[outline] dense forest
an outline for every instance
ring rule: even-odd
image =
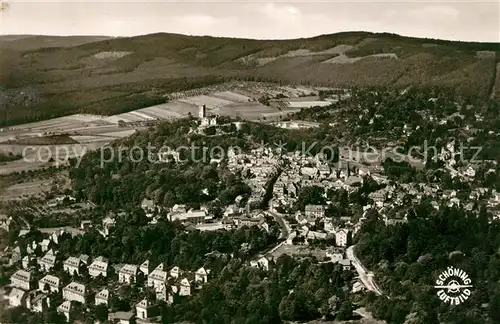
[[[413,206],[408,216],[408,223],[394,226],[385,226],[376,212],[372,211],[356,237],[356,250],[368,267],[375,270],[375,274],[381,287],[387,294],[389,299],[382,297],[370,301],[371,309],[376,317],[384,319],[390,323],[500,323],[500,288],[498,284],[500,277],[500,223],[497,219],[489,223],[489,217],[483,205],[477,216],[461,209],[444,207],[437,212],[428,202]],[[451,265],[464,270],[473,280],[474,289],[470,298],[463,304],[452,307],[440,301],[433,286],[439,274]]]
[[[159,33],[134,37],[112,38],[75,46],[45,47],[54,40],[45,42],[42,36],[5,42],[0,50],[0,127],[42,120],[78,113],[113,115],[165,102],[169,93],[232,81],[274,82],[284,84],[341,87],[389,86],[399,90],[408,86],[423,87],[445,87],[461,94],[473,95],[486,99],[493,93],[499,94],[500,83],[495,78],[499,54],[498,43],[473,43],[414,38],[384,33],[346,32],[307,38],[284,40],[257,40]],[[346,48],[345,56],[361,59],[347,64],[324,63],[338,55],[334,52],[320,53],[338,46]],[[99,53],[127,53],[122,57],[104,60],[97,58]],[[299,49],[313,54],[304,56],[284,55]],[[398,59],[368,57],[374,54],[391,54]],[[254,63],[260,58],[271,58],[270,62],[263,65]],[[15,46],[19,43],[33,42],[22,46]]]

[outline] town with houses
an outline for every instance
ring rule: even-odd
[[[166,210],[150,199],[144,199],[140,206],[149,220],[149,225],[154,226],[165,214],[168,221],[183,223],[188,230],[211,231],[227,230],[255,226],[264,231],[270,231],[269,218],[273,218],[281,228],[280,241],[275,247],[256,256],[247,266],[268,270],[273,265],[275,252],[292,247],[320,251],[324,262],[336,263],[345,271],[352,271],[355,276],[351,284],[352,293],[374,292],[378,295],[383,294],[374,279],[373,273],[366,269],[354,254],[352,238],[357,234],[370,210],[376,210],[388,226],[407,222],[408,206],[432,196],[431,205],[438,210],[442,205],[464,207],[467,211],[477,210],[475,203],[483,199],[496,217],[500,217],[500,192],[484,187],[476,187],[465,197],[456,190],[444,190],[437,184],[411,182],[397,183],[384,174],[384,166],[366,164],[343,157],[335,165],[326,161],[319,155],[309,156],[296,152],[285,152],[269,146],[256,148],[246,153],[227,152],[227,165],[230,171],[247,175],[243,181],[251,188],[251,196],[242,204],[243,197],[238,195],[233,204],[226,206],[222,217],[216,218],[203,206],[196,210],[179,203]],[[2,254],[8,255],[9,265],[19,268],[10,276],[10,284],[3,288],[4,298],[9,307],[23,306],[34,312],[41,312],[50,305],[53,294],[59,294],[63,301],[56,309],[71,323],[70,311],[76,302],[84,305],[107,305],[112,295],[116,293],[117,287],[137,284],[154,289],[156,298],[137,300],[133,311],[109,313],[108,321],[122,323],[155,323],[161,320],[156,307],[159,301],[173,304],[175,295],[188,298],[210,280],[210,270],[202,267],[195,271],[185,271],[174,264],[153,264],[146,260],[141,264],[112,264],[103,256],[75,255],[62,259],[58,253],[58,238],[66,232],[74,236],[83,234],[91,228],[98,229],[103,237],[111,236],[118,221],[112,213],[105,216],[100,224],[85,219],[78,228],[43,229],[44,240],[30,242],[25,246],[9,246]],[[452,178],[457,177],[463,181],[473,181],[478,167],[473,165],[457,168],[455,164],[456,145],[451,141],[437,158],[442,161]],[[114,284],[96,287],[74,280],[64,284],[52,271],[59,267],[72,278],[77,278],[85,271],[92,280],[112,277]],[[300,211],[295,208],[300,199],[300,193],[302,188],[315,188],[321,191],[322,204],[306,204]],[[330,192],[342,192],[346,197],[345,210],[357,210],[344,215],[328,216],[329,209],[335,204],[330,198]],[[348,202],[346,198],[356,193],[368,181],[379,188],[369,194],[364,205]],[[201,106],[199,115],[200,128],[217,126],[217,117],[206,117],[206,106]],[[57,197],[47,205],[56,206],[64,199],[74,202],[74,197]],[[13,218],[2,218],[0,222],[1,228],[8,230]],[[496,173],[495,163],[486,161],[490,167],[487,173]],[[261,203],[267,196],[269,208],[262,208]],[[317,127],[312,122],[301,127]],[[22,230],[18,236],[26,234],[29,230]],[[331,242],[323,246],[317,242]]]

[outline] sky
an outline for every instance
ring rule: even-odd
[[[0,2],[9,2],[8,9],[0,14],[0,34],[88,35],[129,36],[160,32],[178,33],[192,35],[203,35],[267,39],[283,39],[307,37],[344,31],[390,32],[408,36],[470,41],[500,42],[500,1],[425,1],[417,0],[405,2],[390,0],[383,1],[333,0],[311,1],[270,1],[258,0],[254,1],[232,0],[213,1],[203,0],[184,1],[160,0],[112,1],[38,0],[0,0]]]

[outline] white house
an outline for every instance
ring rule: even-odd
[[[149,260],[146,260],[140,265],[139,270],[140,271],[146,276],[148,276],[150,272],[150,265],[151,267]]]
[[[107,278],[107,274],[108,262],[104,257],[100,256],[95,259],[89,267],[89,275],[93,278],[97,277],[100,275]]]
[[[63,288],[63,299],[67,300],[68,301],[76,301],[85,304],[86,298],[86,289],[85,285],[76,282],[72,282]]]
[[[59,292],[60,288],[60,280],[57,276],[47,275],[38,281],[38,289],[42,292]],[[48,285],[48,290],[46,290],[45,285]]]
[[[168,273],[162,269],[164,268],[162,267],[157,267],[156,269],[151,272],[148,276],[147,281],[147,286],[157,288],[166,283],[168,277]]]
[[[119,271],[118,273],[119,277],[119,282],[121,283],[130,284],[136,281],[137,271],[138,271],[138,267],[137,265],[129,264],[125,264]]]
[[[185,279],[182,279],[179,285],[179,295],[182,296],[190,296],[191,292],[191,286],[188,279],[187,278],[183,278]]]
[[[340,229],[335,232],[335,239],[337,246],[341,246],[345,247],[347,245],[348,231],[347,229]]]
[[[22,265],[23,269],[28,269],[29,266],[32,259],[32,257],[28,255],[25,255],[27,256],[23,257],[22,261]]]
[[[40,268],[41,271],[49,272],[55,265],[56,261],[56,257],[53,252],[54,251],[50,250],[39,260],[38,259],[38,264]]]
[[[69,322],[70,320],[71,303],[72,302],[68,300],[64,302],[59,306],[57,308],[57,313],[61,313],[62,314],[66,317],[66,321]]]
[[[26,302],[26,292],[18,288],[14,287],[11,291],[8,296],[9,304],[9,306],[13,307],[24,306]]]
[[[262,257],[255,261],[251,261],[251,263],[250,263],[252,267],[260,268],[267,271],[269,268],[269,261],[267,258],[263,257]]]
[[[146,319],[151,316],[150,311],[152,307],[153,306],[151,302],[146,299],[143,299],[142,301],[137,304],[136,305],[136,317],[139,319]]]
[[[178,278],[179,276],[182,271],[178,266],[174,266],[171,270],[170,272],[170,276],[174,278]]]
[[[69,273],[71,276],[75,275],[79,275],[80,270],[81,260],[82,259],[74,257],[70,257],[64,261],[63,264],[63,269],[64,271]]]
[[[13,287],[19,288],[27,291],[31,289],[31,286],[33,279],[31,274],[32,273],[24,270],[17,270],[10,278],[12,288]]]
[[[147,217],[152,217],[155,210],[155,204],[153,200],[147,199],[145,197],[141,203],[141,207],[144,211]]]
[[[40,251],[45,252],[49,250],[49,246],[51,242],[49,239],[45,239],[40,243],[41,249],[42,250]]]
[[[202,267],[196,271],[195,276],[195,281],[198,282],[206,283],[208,280],[208,274],[207,270],[204,269],[204,267]]]
[[[104,304],[104,305],[108,305],[109,294],[109,290],[105,288],[105,289],[102,290],[95,295],[95,305]]]
[[[116,220],[112,217],[110,216],[105,217],[102,222],[104,230],[104,234],[107,236],[110,232],[112,228],[114,228],[116,224]]]
[[[201,224],[205,223],[205,220],[207,216],[207,212],[205,210],[201,210],[195,211],[191,210],[185,213],[175,214],[169,214],[169,218],[172,222],[177,220],[181,222],[189,222],[195,224]]]

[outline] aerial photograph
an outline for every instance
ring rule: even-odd
[[[299,324],[500,324],[500,2],[493,0],[411,0],[0,0],[0,324],[78,323],[83,324]]]

